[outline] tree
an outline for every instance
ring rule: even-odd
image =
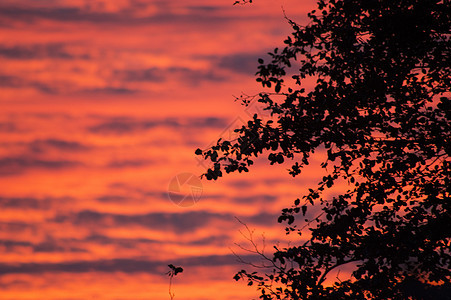
[[[265,89],[256,98],[273,117],[268,121],[255,114],[246,125],[236,129],[240,137],[233,141],[220,140],[209,149],[197,149],[196,154],[214,163],[203,175],[209,180],[216,180],[226,172],[248,172],[255,156],[267,155],[270,164],[290,163],[289,175],[298,176],[316,150],[325,154],[321,167],[327,172],[319,184],[282,211],[278,221],[286,223],[286,232],[303,241],[289,247],[276,250],[270,260],[273,266],[263,274],[241,270],[234,279],[243,278],[258,285],[262,299],[398,299],[415,298],[414,289],[448,289],[451,278],[451,215],[450,211],[451,137],[450,127],[451,107],[451,35],[451,6],[449,0],[318,0],[317,9],[308,14],[311,23],[302,26],[287,18],[294,32],[284,41],[284,48],[271,51],[268,63],[260,58],[256,81]],[[339,182],[347,182],[348,189],[329,200],[324,194]],[[327,284],[332,272],[344,267],[350,271],[349,277]],[[305,84],[308,80],[316,82],[314,88],[308,89]],[[241,100],[246,106],[251,99],[243,96]],[[314,205],[321,213],[312,216]]]

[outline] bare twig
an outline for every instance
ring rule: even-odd
[[[263,245],[261,250],[259,248],[253,237],[254,231],[249,228],[246,224],[239,219],[240,218],[235,217],[239,223],[243,225],[246,229],[247,235],[240,230],[239,231],[244,238],[251,244],[252,248],[250,249],[244,247],[237,243],[234,244],[244,251],[254,254],[257,254],[262,260],[261,266],[251,262],[245,261],[237,254],[231,249],[230,249],[232,253],[236,256],[239,262],[249,265],[256,268],[265,269],[274,268],[282,272],[284,270],[279,266],[270,258],[264,253],[265,247],[265,238],[262,233],[262,237]]]

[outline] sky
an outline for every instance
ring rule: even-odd
[[[253,95],[263,90],[255,80],[257,60],[275,47],[283,46],[283,40],[292,31],[283,13],[300,24],[307,23],[306,13],[314,8],[314,1],[278,0],[257,0],[251,5],[233,5],[233,0],[194,0],[172,1],[145,0],[1,0],[0,8],[0,299],[169,299],[168,264],[183,266],[184,272],[173,279],[172,291],[177,299],[257,299],[255,288],[233,280],[234,273],[248,266],[238,260],[235,253],[245,261],[255,261],[256,257],[241,248],[249,248],[247,225],[257,243],[271,253],[272,245],[288,243],[283,225],[276,223],[280,210],[288,206],[310,186],[318,182],[317,161],[302,177],[290,178],[286,165],[272,166],[264,159],[258,160],[249,173],[229,175],[215,182],[197,180],[209,164],[198,160],[194,152],[197,148],[205,149],[220,138],[234,138],[233,129],[239,127],[256,112],[263,112],[256,102],[246,109],[233,99],[242,94]]]

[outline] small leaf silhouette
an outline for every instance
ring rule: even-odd
[[[176,274],[181,273],[183,272],[183,268],[181,267],[177,267],[176,269],[175,267],[174,275],[178,275]]]
[[[179,273],[182,273],[183,272],[183,268],[181,267],[177,267],[172,264],[169,264],[168,266],[171,270],[165,274],[168,274],[168,276],[175,276]]]

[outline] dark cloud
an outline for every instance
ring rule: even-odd
[[[252,181],[240,180],[234,180],[229,182],[226,184],[230,186],[233,188],[241,189],[250,188],[258,184]]]
[[[5,176],[19,174],[24,172],[30,169],[36,169],[59,170],[69,168],[81,165],[81,163],[72,161],[62,160],[46,160],[36,159],[31,157],[21,156],[16,157],[8,157],[0,158],[0,176]]]
[[[228,244],[231,238],[227,235],[220,235],[218,236],[212,236],[201,239],[188,242],[190,246],[191,245],[204,246],[209,246],[214,245],[223,246]]]
[[[78,142],[73,141],[69,141],[57,139],[49,139],[41,140],[42,139],[33,141],[29,144],[29,147],[32,152],[39,153],[43,152],[49,149],[56,149],[64,152],[83,151],[91,148]]]
[[[136,16],[136,12],[141,8],[132,6],[117,12],[104,12],[72,7],[40,7],[0,6],[0,19],[4,24],[6,20],[19,20],[29,23],[35,22],[36,20],[43,19],[65,22],[80,22],[103,23],[109,23],[120,24],[124,26],[129,26],[143,24],[173,24],[179,22],[192,25],[205,24],[215,24],[229,22],[238,18],[215,13],[221,11],[212,6],[195,6],[187,7],[191,14],[181,13],[173,9],[162,1],[158,3],[161,6],[157,13],[147,16]]]
[[[137,131],[142,131],[157,126],[155,121],[140,121],[129,119],[117,119],[115,120],[107,121],[91,127],[89,129],[90,132],[100,134],[125,134]]]
[[[140,91],[137,90],[124,87],[103,87],[101,88],[87,89],[83,89],[79,91],[79,93],[86,94],[106,94],[121,95],[125,95],[134,94]]]
[[[114,118],[110,120],[88,128],[90,132],[98,134],[125,134],[143,131],[158,127],[167,127],[174,128],[179,130],[183,129],[208,127],[211,128],[223,128],[228,124],[226,120],[221,118],[207,117],[209,118],[199,118],[179,119],[171,118],[159,120],[141,120],[129,118]]]
[[[185,67],[176,67],[162,68],[152,67],[154,68],[115,70],[112,75],[114,80],[123,83],[118,86],[111,86],[107,85],[102,87],[90,88],[74,85],[68,82],[60,82],[52,80],[41,81],[0,73],[0,86],[15,89],[31,88],[46,94],[65,94],[68,90],[81,95],[95,95],[99,94],[118,95],[132,95],[140,92],[140,89],[128,87],[131,82],[149,82],[160,83],[175,80],[179,84],[187,85],[192,87],[196,87],[206,82],[219,82],[226,81],[228,78],[221,74],[220,68],[213,67],[207,70],[192,69]],[[0,46],[0,57],[20,59],[28,59],[37,58],[41,59],[45,57],[53,58],[63,58],[67,59],[74,58],[61,44],[47,46],[41,45],[5,47]]]
[[[0,45],[0,57],[4,57],[10,59],[41,59],[45,58],[60,59],[72,59],[77,58],[88,59],[90,58],[88,54],[79,55],[75,55],[71,53],[67,50],[67,45],[61,44],[54,44],[50,43],[48,44],[42,44],[20,45],[10,46]]]
[[[200,84],[205,81],[209,81],[218,82],[225,81],[228,79],[213,70],[203,71],[205,70],[196,70],[188,68],[182,67],[173,67],[168,69],[167,68],[168,75],[174,76],[178,76],[178,81],[192,86],[196,86]]]
[[[57,94],[61,92],[61,90],[58,86],[53,83],[50,84],[34,81],[27,83],[24,84],[24,88],[28,86],[33,88],[44,93],[49,94]]]
[[[175,79],[180,82],[188,85],[197,86],[205,82],[219,82],[224,81],[227,79],[214,70],[198,70],[185,67],[173,67],[165,68],[151,67],[153,68],[129,70],[118,70],[114,71],[114,76],[119,80],[126,82],[153,82],[160,83],[171,79]]]
[[[63,241],[48,240],[37,244],[34,244],[32,247],[34,253],[47,252],[45,253],[67,252],[71,252],[84,253],[89,252],[88,250],[80,248],[81,247],[73,247],[69,245]]]
[[[162,242],[157,240],[142,238],[114,238],[102,235],[95,234],[90,236],[86,238],[83,242],[94,243],[102,245],[113,245],[121,247],[126,248],[136,247],[139,244],[161,244]]]
[[[30,242],[26,241],[5,240],[4,240],[0,240],[0,246],[3,247],[6,252],[13,252],[17,250],[17,248],[21,248],[25,247],[30,248],[32,247],[32,244]]]
[[[33,88],[44,93],[50,94],[54,94],[58,92],[60,90],[56,86],[41,82],[29,80],[22,78],[17,77],[15,76],[11,76],[3,74],[0,74],[0,87],[14,88],[18,89],[25,88]]]
[[[247,196],[243,196],[235,197],[234,200],[238,203],[252,204],[253,203],[264,203],[273,202],[277,200],[277,196],[267,195],[260,194],[260,195]]]
[[[233,220],[233,215],[204,212],[190,212],[177,214],[165,213],[152,213],[136,215],[130,215],[106,213],[85,210],[71,215],[59,215],[55,217],[53,221],[61,223],[65,222],[69,222],[77,226],[100,227],[118,226],[121,227],[125,226],[136,225],[159,230],[177,232],[182,234],[193,231],[208,225],[215,220]]]
[[[217,59],[217,67],[220,68],[230,70],[234,72],[253,76],[257,71],[258,62],[256,61],[261,57],[261,53],[265,53],[263,50],[260,54],[254,53],[255,54],[241,53],[235,54],[221,57]]]
[[[258,205],[259,204],[264,205],[268,203],[277,201],[278,197],[273,195],[261,194],[252,194],[254,195],[247,196],[241,195],[233,197],[233,201],[238,204],[254,204]],[[226,201],[231,197],[220,194],[209,194],[207,195],[203,195],[203,197],[209,199],[207,200],[212,200],[220,202],[221,201]],[[246,184],[240,185],[235,185],[235,183],[230,184],[233,188],[238,190],[247,188],[255,186],[257,184],[247,185]],[[243,194],[247,194],[249,192],[243,192]]]
[[[24,82],[21,78],[13,76],[6,75],[4,74],[0,74],[0,86],[5,87],[22,87]]]
[[[82,240],[71,240],[66,242],[77,243],[82,242],[93,243],[103,245],[112,245],[123,248],[138,248],[138,245],[156,245],[173,243],[179,245],[193,245],[200,246],[215,245],[219,245],[224,246],[229,240],[230,242],[230,237],[226,235],[212,236],[200,239],[181,242],[182,241],[177,241],[173,242],[144,238],[117,238],[96,234],[94,234]]]
[[[117,195],[105,195],[99,197],[95,199],[100,202],[111,203],[119,203],[126,202],[129,198],[130,197],[126,197]]]
[[[26,231],[30,231],[34,232],[38,231],[36,226],[37,225],[20,222],[0,222],[0,231],[2,232],[15,233],[22,233]]]
[[[30,7],[8,6],[2,6],[0,12],[0,16],[3,18],[20,20],[28,22],[32,22],[38,19],[45,19],[69,22],[78,21],[94,21],[95,17],[98,17],[100,22],[114,21],[116,15],[110,14],[89,13],[78,8],[64,7]]]
[[[4,197],[0,196],[0,209],[12,209],[25,210],[29,209],[36,210],[46,210],[50,209],[54,206],[68,203],[69,202],[73,202],[75,199],[71,197],[44,197],[40,198],[32,197]]]
[[[259,213],[248,217],[242,218],[245,223],[253,224],[257,224],[265,226],[274,226],[275,223],[277,223],[277,220],[280,215],[280,213],[279,212],[273,213],[261,212]]]
[[[117,70],[113,73],[119,80],[131,82],[162,82],[166,80],[166,75],[163,69],[158,68],[154,67],[154,68],[143,69],[133,70]]]
[[[215,6],[201,5],[197,5],[199,6],[190,6],[186,7],[191,11],[193,12],[208,13],[212,13],[222,10],[220,9],[224,9],[223,7]]]
[[[70,223],[76,226],[82,226],[94,228],[113,227],[140,226],[163,231],[176,232],[182,234],[188,233],[204,227],[209,226],[214,222],[219,220],[232,223],[236,222],[235,214],[227,213],[219,213],[203,211],[198,211],[182,213],[165,213],[161,212],[142,214],[135,214],[131,215],[107,213],[87,210],[70,214],[61,214],[56,216],[52,221],[59,223]],[[268,225],[274,223],[279,215],[278,213],[272,214],[264,212],[260,212],[254,215],[244,217],[243,221],[250,224]],[[238,215],[241,220],[243,218]]]
[[[44,198],[45,199],[31,198],[14,198],[0,197],[0,208],[3,209],[9,208],[20,209],[49,209],[53,201],[52,199]]]
[[[119,271],[127,273],[144,272],[154,273],[157,267],[162,267],[161,263],[156,262],[128,259],[117,259],[115,260],[89,261],[78,261],[59,263],[35,263],[13,264],[0,264],[0,274],[16,273],[39,274],[46,272],[62,272],[77,273],[97,271],[100,272],[114,272]]]
[[[200,266],[216,267],[223,266],[238,266],[243,267],[242,263],[238,261],[236,256],[232,254],[226,255],[215,255],[203,256],[191,257],[178,260],[182,266],[186,266],[186,268]],[[245,255],[239,256],[243,261],[252,262],[260,262],[262,258],[257,255]]]
[[[80,248],[74,247],[69,246],[68,244],[63,241],[48,240],[38,243],[34,244],[28,241],[6,240],[0,240],[0,246],[3,247],[6,252],[19,252],[21,248],[26,248],[34,253],[41,253],[45,252],[45,253],[68,252],[88,252],[85,250]]]
[[[154,161],[148,160],[115,160],[108,163],[107,167],[112,168],[132,168],[143,167],[151,165],[155,162]]]
[[[60,263],[30,263],[0,264],[0,274],[22,273],[31,274],[41,274],[47,272],[63,272],[72,273],[95,272],[113,272],[136,273],[164,274],[167,270],[167,265],[170,263],[181,265],[187,269],[202,266],[215,267],[233,265],[241,265],[233,254],[227,255],[216,255],[192,257],[180,259],[175,262],[141,260],[137,259],[118,259],[108,260],[86,261],[75,261]],[[245,255],[240,257],[245,261],[258,261],[259,257],[255,255]]]
[[[63,94],[67,93],[67,87],[69,83],[60,84],[62,83],[50,80],[46,82],[41,82],[4,74],[0,74],[0,87],[14,88],[17,89],[28,88],[32,88],[38,91],[48,94]],[[84,95],[98,94],[121,95],[127,95],[134,94],[139,92],[139,90],[127,88],[128,87],[112,87],[108,86],[100,88],[89,88],[89,89],[77,87],[75,86],[77,88],[76,93]],[[72,83],[70,90],[74,88]]]
[[[12,122],[0,122],[0,132],[4,132],[9,133],[16,132],[20,131],[16,124]],[[0,77],[0,81],[2,80]]]
[[[2,288],[5,289],[5,288],[10,289],[14,289],[25,290],[30,288],[30,282],[24,280],[20,280],[16,279],[18,280],[4,281],[2,283]]]
[[[223,118],[209,117],[205,117],[207,118],[195,118],[189,119],[184,122],[187,126],[203,128],[203,127],[214,128],[223,128],[228,126],[229,125],[229,121]]]

